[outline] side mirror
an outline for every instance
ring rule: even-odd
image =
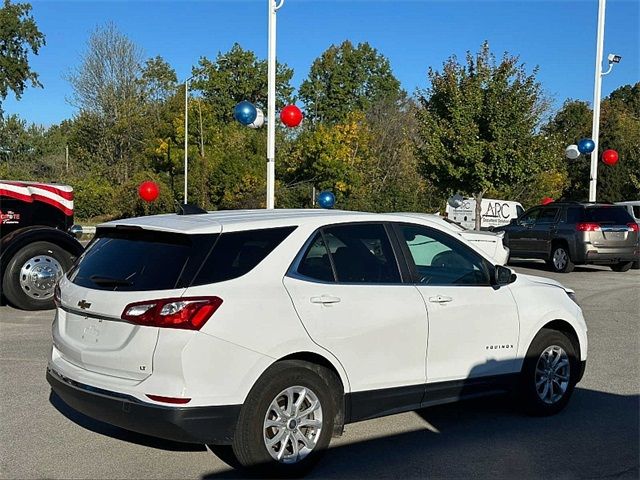
[[[494,281],[494,285],[498,286],[502,286],[507,285],[514,282],[517,278],[515,273],[510,269],[501,265],[495,265]]]

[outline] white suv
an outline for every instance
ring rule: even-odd
[[[275,210],[271,211],[234,211],[192,215],[166,215],[122,220],[101,225],[94,240],[77,263],[61,281],[56,292],[57,311],[53,327],[53,347],[46,377],[57,395],[71,407],[91,417],[133,431],[177,441],[208,444],[220,455],[231,455],[239,465],[275,475],[301,474],[310,467],[345,424],[476,396],[516,390],[525,409],[534,414],[554,414],[563,408],[584,371],[587,354],[586,324],[572,291],[549,279],[516,274],[491,259],[437,219],[421,216],[313,210]]]

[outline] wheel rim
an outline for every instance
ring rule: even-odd
[[[53,296],[55,284],[63,276],[63,269],[61,265],[55,258],[48,255],[38,255],[27,260],[20,269],[20,285],[24,293],[31,298],[38,300],[47,300]]]
[[[540,356],[536,365],[535,378],[535,383],[536,391],[540,399],[545,403],[550,405],[559,401],[565,394],[569,386],[570,374],[570,364],[568,356],[564,349],[556,344],[545,349]]]
[[[309,387],[295,386],[286,389],[279,393],[271,403],[265,416],[263,427],[263,439],[267,450],[273,459],[279,462],[289,464],[299,462],[312,452],[316,446],[322,431],[323,422],[322,418],[323,413],[321,404],[316,394]]]
[[[564,269],[566,265],[568,260],[568,256],[566,252],[563,248],[557,248],[554,252],[553,258],[553,262],[556,269],[560,270]]]

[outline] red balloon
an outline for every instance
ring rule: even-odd
[[[541,201],[541,205],[546,205],[550,203],[554,202],[554,199],[549,197],[544,197]]]
[[[300,124],[303,118],[303,115],[300,109],[295,105],[286,105],[282,110],[280,114],[280,119],[284,125],[291,128],[296,127]]]
[[[147,202],[152,202],[158,198],[159,194],[159,190],[158,185],[154,182],[150,181],[146,181],[141,183],[138,190],[139,195],[141,199]]]
[[[610,149],[606,150],[602,153],[602,160],[605,164],[610,166],[615,165],[618,161],[619,157],[617,151]]]

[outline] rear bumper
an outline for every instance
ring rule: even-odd
[[[634,261],[638,261],[639,255],[637,247],[609,248],[596,247],[590,244],[582,245],[582,248],[578,249],[576,261],[580,263],[597,264],[611,264]]]
[[[240,413],[241,405],[232,405],[201,407],[166,407],[143,402],[133,397],[93,387],[73,381],[48,368],[46,377],[54,392],[71,408],[91,418],[132,431],[151,436],[179,442],[190,443],[230,444],[233,438],[238,417]]]

